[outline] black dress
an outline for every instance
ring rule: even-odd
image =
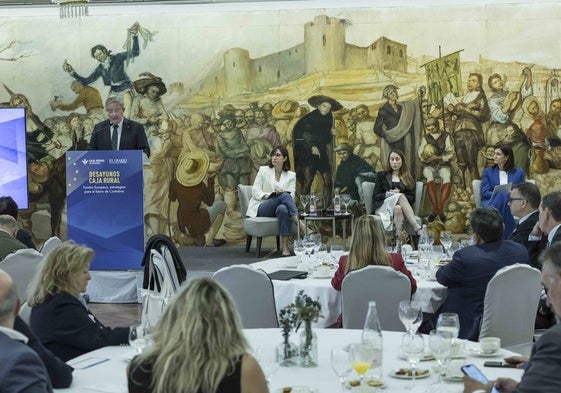
[[[133,358],[128,369],[128,393],[151,393],[152,391],[150,386],[152,379],[152,369],[153,365],[151,362],[139,363],[139,356]],[[216,393],[241,393],[241,364],[242,356],[239,356],[234,365],[234,369],[227,373],[222,380],[219,385]],[[199,391],[199,393],[204,393],[206,392]]]

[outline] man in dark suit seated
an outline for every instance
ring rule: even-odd
[[[88,150],[142,150],[148,158],[150,155],[150,149],[143,125],[132,120],[123,117],[125,109],[123,99],[119,96],[111,96],[106,99],[105,108],[108,115],[108,119],[98,123],[95,126],[88,146]]]
[[[491,206],[477,208],[471,213],[470,220],[474,245],[462,249],[455,252],[451,262],[437,271],[436,276],[438,282],[448,288],[447,296],[445,301],[434,316],[431,322],[435,327],[439,313],[458,313],[460,323],[459,338],[477,341],[479,334],[484,305],[484,301],[487,285],[496,272],[502,268],[517,263],[529,264],[529,256],[525,247],[515,242],[503,239],[504,226],[502,217],[499,211]]]
[[[523,357],[517,356],[509,357],[504,360],[512,364],[522,365],[525,369],[520,382],[507,378],[501,378],[484,385],[468,377],[464,377],[464,392],[470,393],[481,392],[490,392],[492,386],[496,386],[501,393],[556,393],[561,392],[561,380],[559,376],[561,372],[561,324],[557,323],[543,334],[534,345],[529,361]],[[542,265],[542,282],[547,289],[547,303],[554,311],[558,319],[561,318],[561,258],[561,242],[557,242],[545,251],[539,258]]]
[[[12,216],[17,221],[18,217],[19,209],[17,204],[13,198],[9,196],[2,196],[0,199],[0,215],[6,214]],[[16,234],[16,239],[25,245],[29,248],[36,248],[33,240],[32,235],[29,231],[19,228]]]
[[[0,392],[53,392],[47,372],[38,354],[26,345],[27,337],[13,329],[15,319],[19,306],[19,301],[16,288],[10,276],[4,271],[0,269],[0,374]]]
[[[24,249],[27,247],[25,245],[16,239],[16,234],[18,230],[17,221],[11,216],[6,214],[4,215],[0,215],[0,261],[10,254],[20,249]]]
[[[520,218],[514,231],[509,235],[508,239],[521,244],[529,249],[531,244],[529,240],[529,235],[538,221],[539,215],[538,209],[541,199],[541,194],[537,186],[532,183],[527,182],[514,185],[510,195],[509,205],[512,215]],[[532,267],[537,267],[537,263],[539,252],[534,246],[531,253],[529,252],[530,259]]]

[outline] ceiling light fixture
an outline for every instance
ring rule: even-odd
[[[90,0],[51,0],[52,3],[59,5],[60,9],[60,18],[79,18],[83,16],[88,16],[88,4]]]

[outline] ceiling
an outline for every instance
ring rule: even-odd
[[[224,3],[255,2],[263,2],[263,0],[90,0],[90,5],[118,5],[138,3],[141,4],[154,4],[158,3],[165,4],[201,4]],[[0,7],[6,6],[13,7],[40,6],[47,6],[51,4],[51,0],[0,0]],[[267,0],[270,1],[296,1],[294,0]]]

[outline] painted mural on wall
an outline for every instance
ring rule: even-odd
[[[314,10],[188,15],[115,16],[109,30],[107,17],[87,18],[79,22],[35,18],[36,30],[27,31],[24,19],[4,21],[0,27],[11,38],[0,44],[1,106],[26,106],[27,120],[31,205],[21,218],[39,242],[54,233],[65,238],[64,185],[64,151],[85,149],[94,125],[106,117],[102,103],[109,94],[122,95],[126,104],[125,116],[144,124],[151,149],[150,163],[145,166],[145,212],[146,238],[155,233],[170,234],[179,245],[219,245],[223,239],[232,244],[244,239],[236,185],[252,183],[259,167],[267,164],[274,145],[287,145],[298,180],[298,194],[314,191],[329,202],[335,185],[360,198],[356,185],[345,174],[351,164],[371,166],[374,171],[384,170],[389,148],[397,147],[404,151],[415,178],[425,183],[420,215],[430,224],[459,233],[467,232],[466,216],[473,207],[472,183],[492,161],[493,145],[505,141],[513,147],[517,166],[524,169],[528,178],[535,179],[543,194],[560,187],[558,179],[561,168],[561,91],[557,69],[561,63],[555,38],[559,36],[560,6],[551,6],[540,14],[540,31],[530,29],[539,7],[522,5],[508,10],[499,7],[434,9]],[[526,16],[523,26],[510,16],[523,8]],[[57,31],[57,40],[34,31]],[[449,51],[438,54],[438,46]]]

